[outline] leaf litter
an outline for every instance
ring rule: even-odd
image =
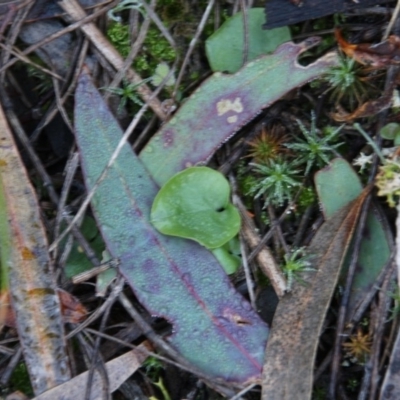
[[[220,26],[216,12],[214,24],[198,23],[208,12],[195,4],[189,19],[186,7],[173,10],[160,2],[154,9],[146,3],[129,11],[143,29],[132,36],[136,44],[125,49],[131,61],[126,63],[114,48],[124,45],[109,42],[95,19],[76,25],[103,56],[84,45],[74,54],[74,47],[56,56],[51,47],[30,60],[41,72],[26,76],[44,92],[18,87],[8,74],[5,78],[10,102],[0,93],[9,123],[23,145],[22,156],[39,200],[33,208],[42,215],[48,236],[53,243],[55,271],[44,272],[43,278],[52,288],[59,324],[58,336],[64,338],[64,330],[77,337],[81,352],[91,355],[86,363],[78,360],[76,350],[68,355],[91,377],[98,354],[106,354],[103,345],[119,339],[120,354],[112,352],[105,357],[104,371],[108,370],[109,361],[143,341],[142,331],[182,366],[208,383],[196,393],[207,398],[232,397],[242,389],[243,398],[327,398],[329,391],[352,398],[369,390],[372,396],[378,392],[397,397],[395,366],[398,358],[390,303],[396,292],[396,282],[391,267],[392,238],[384,200],[370,208],[345,318],[348,323],[338,335],[347,335],[342,347],[332,352],[332,333],[347,273],[345,251],[353,245],[357,217],[367,190],[349,206],[344,200],[349,192],[358,194],[374,177],[373,149],[350,124],[355,118],[380,146],[388,147],[393,144],[389,137],[382,142],[377,134],[384,125],[398,123],[394,106],[396,77],[384,84],[386,69],[395,69],[398,62],[398,38],[396,30],[383,42],[357,14],[348,17],[344,34],[335,29],[339,49],[363,70],[361,80],[354,79],[353,70],[341,66],[334,50],[334,19],[327,18],[322,24],[332,33],[317,40],[318,26],[305,39],[288,41],[302,27],[284,27],[276,38],[278,50],[265,57],[259,40],[261,8],[239,14],[240,28],[230,28],[230,40],[240,45],[230,66],[236,70],[249,58],[253,60],[233,74],[219,73],[203,80],[218,53],[208,51],[208,65],[203,61],[204,38],[210,37],[213,27]],[[112,87],[109,105],[125,128],[143,103],[151,106],[129,139],[139,151],[142,166],[125,166],[122,152],[108,171],[103,185],[95,194],[90,213],[94,213],[111,258],[100,260],[104,244],[98,235],[74,228],[72,237],[61,240],[54,233],[55,220],[70,220],[84,194],[81,172],[67,185],[60,173],[65,166],[72,136],[72,109],[71,96],[86,53],[92,54],[88,67],[94,72],[92,61],[102,58],[102,74],[93,73],[95,87]],[[235,245],[226,242],[222,259],[243,260],[243,265],[228,278],[210,252],[199,245],[171,237],[157,236],[150,224],[150,208],[159,186],[185,167],[206,164],[215,170],[220,168],[229,180],[244,223]],[[2,322],[8,323],[0,335],[4,361],[0,366],[1,382],[6,386],[14,364],[27,365],[33,383],[44,369],[31,367],[22,329],[21,305],[12,300],[15,313],[4,307],[8,291],[17,298],[19,284],[8,284],[2,268]],[[127,373],[117,381],[110,371],[110,392],[117,390],[123,395],[125,379],[148,397],[160,397],[159,388],[173,398],[186,398],[194,387],[183,375],[174,383],[169,377],[176,364],[163,358],[156,368],[153,360],[130,379]],[[96,293],[88,284],[70,285],[71,264],[80,272],[93,266],[111,267],[111,280],[102,284],[103,306],[97,307]],[[87,188],[94,183],[118,143],[117,136],[108,144],[101,139],[101,128],[93,128],[93,139],[79,149],[81,157],[91,148],[98,165],[91,178],[85,177]],[[161,57],[169,50],[152,41],[147,21],[151,19],[178,55],[190,50],[180,73]],[[35,40],[46,42],[57,24],[41,22],[61,15],[61,9],[38,10],[35,6],[29,13],[35,34],[44,29]],[[311,162],[299,149],[314,112],[312,145],[331,149],[320,163]],[[6,9],[1,30],[15,38],[23,25],[24,7]],[[171,266],[179,257],[186,269],[173,276],[159,271],[150,261],[160,262],[153,244],[156,237]],[[168,65],[169,74],[181,77],[171,86],[157,87],[154,94],[146,82],[156,75],[161,66]],[[75,22],[90,16],[92,3],[71,1],[60,4]],[[304,171],[290,181],[277,175],[266,191],[264,171],[282,171],[280,163]],[[71,380],[64,384],[96,397],[98,388],[107,386],[105,374],[94,374],[92,394]],[[263,352],[268,329],[244,297],[249,297],[272,328],[262,377]],[[18,64],[14,51],[2,67],[19,78],[27,59]],[[98,95],[92,90],[92,98],[76,104],[75,119],[79,112],[87,113],[88,124],[96,122],[87,108]],[[124,103],[118,98],[119,82],[132,88],[130,96],[141,101]],[[122,272],[133,291],[127,288],[124,302],[118,297],[118,271]],[[260,160],[261,144],[277,141],[276,132],[283,137],[274,151]],[[196,300],[192,305],[177,295],[176,276]],[[19,325],[19,337],[25,360],[7,340],[17,338],[14,327]],[[319,79],[335,65],[336,89],[332,89],[328,80]],[[226,48],[226,34],[212,35],[212,46]],[[129,203],[122,201],[129,179],[135,180]],[[275,200],[280,182],[290,182],[281,201]],[[134,323],[120,307],[139,309]],[[193,336],[201,332],[201,350],[193,351]],[[110,218],[102,222],[98,215],[101,208],[108,207]],[[170,23],[171,15],[178,15],[187,22],[184,30],[179,22]],[[357,172],[337,156],[352,160],[362,168]],[[105,15],[114,4],[101,5],[94,13]],[[144,361],[145,356],[129,363],[133,373]],[[214,335],[207,327],[207,317],[223,336]],[[284,271],[289,259],[296,274],[290,277]],[[323,223],[316,205],[317,197],[327,220]],[[143,221],[147,229],[137,236],[138,221]],[[106,114],[99,98],[92,108]],[[331,362],[335,372],[329,377],[324,366]],[[32,143],[23,140],[22,127],[32,137]],[[28,245],[22,256],[35,261]],[[36,48],[30,42],[24,50],[27,56]],[[115,77],[106,63],[123,72]],[[270,292],[281,299],[276,310]],[[192,256],[177,257],[185,247]],[[16,106],[16,93],[21,93],[22,105]],[[84,175],[89,169],[87,161],[81,162]],[[336,137],[337,121],[345,123]],[[225,339],[229,336],[233,347],[228,351]],[[257,367],[244,366],[252,357]],[[127,15],[121,13],[121,24],[127,24]],[[353,23],[362,25],[361,31],[353,30]],[[318,187],[329,183],[324,195]],[[382,311],[378,318],[373,312],[377,306]],[[60,205],[56,190],[64,193]],[[52,56],[57,58],[57,65],[49,65]],[[108,186],[107,179],[123,186]],[[288,353],[289,368],[282,368]],[[34,298],[20,300],[23,307]],[[393,203],[397,201],[397,192],[390,195]],[[369,162],[361,166],[361,154]],[[150,174],[157,184],[146,182]],[[187,315],[191,306],[195,311],[192,317]],[[17,24],[7,25],[17,15]],[[361,88],[367,82],[372,91]],[[255,104],[247,102],[251,93]],[[254,383],[262,383],[261,393]],[[329,217],[325,207],[332,207]],[[320,177],[312,184],[313,175]],[[274,36],[274,30],[264,34]]]

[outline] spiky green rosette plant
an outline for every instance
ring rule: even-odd
[[[339,143],[333,144],[338,134],[342,128],[342,126],[337,128],[329,129],[327,135],[322,135],[316,127],[315,114],[311,113],[311,123],[309,131],[300,120],[297,120],[298,125],[306,140],[298,138],[298,142],[286,144],[286,147],[295,151],[297,162],[300,164],[305,164],[305,176],[309,173],[312,167],[320,168],[329,163],[330,160],[335,153],[336,149],[344,143]]]
[[[266,164],[250,163],[255,174],[259,177],[252,187],[250,189],[248,194],[255,195],[256,199],[262,195],[265,200],[265,205],[272,204],[270,205],[281,206],[284,202],[292,199],[295,191],[301,184],[299,180],[299,175],[301,171],[297,168],[299,163],[296,161],[290,161],[286,160],[282,157],[277,157],[276,159],[272,159]]]
[[[347,101],[351,108],[357,103],[360,104],[365,100],[367,94],[366,81],[365,77],[362,76],[362,67],[352,58],[341,56],[338,65],[331,68],[324,77],[324,80],[330,85],[331,98],[334,99],[335,103],[340,103],[342,99]]]

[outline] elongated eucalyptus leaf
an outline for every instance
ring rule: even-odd
[[[263,362],[263,350],[267,339],[268,329],[251,307],[235,290],[225,273],[211,253],[196,243],[183,239],[161,235],[150,225],[150,212],[152,203],[158,191],[158,187],[130,147],[126,145],[96,192],[92,202],[92,207],[111,256],[120,258],[120,270],[141,302],[151,313],[166,318],[173,326],[173,333],[169,338],[170,343],[186,358],[205,373],[230,381],[242,383],[259,378]],[[87,75],[83,73],[80,77],[75,99],[75,127],[87,188],[91,188],[105,167],[122,134],[120,128]]]
[[[7,124],[2,108],[0,107],[0,231],[1,267],[8,269],[9,290],[13,309],[15,313],[17,330],[34,392],[37,395],[68,380],[70,377],[64,339],[64,335],[59,298],[57,294],[48,249],[48,245],[36,196],[18,152],[17,147]]]
[[[344,258],[351,241],[363,203],[368,193],[367,188],[356,200],[345,206],[324,223],[316,234],[311,243],[308,250],[313,259],[312,264],[316,271],[304,272],[301,277],[304,281],[295,283],[291,293],[283,297],[280,301],[274,316],[273,325],[267,347],[263,375],[262,400],[309,400],[312,396],[312,386],[315,357],[321,331],[326,312],[329,306]]]
[[[289,42],[282,45],[272,54],[261,57],[246,64],[243,68],[233,75],[216,73],[201,85],[181,107],[177,112],[158,132],[150,141],[141,153],[140,158],[150,173],[159,185],[163,184],[176,173],[190,166],[206,162],[213,154],[218,147],[232,136],[246,123],[255,117],[263,109],[279,99],[289,91],[310,81],[322,75],[337,62],[336,54],[332,53],[305,67],[298,64],[297,57],[302,53],[320,42],[319,38],[312,37],[301,43],[297,44]]]

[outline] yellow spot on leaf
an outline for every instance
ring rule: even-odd
[[[23,247],[21,253],[22,258],[25,260],[31,260],[35,258],[35,257],[31,250],[26,247]]]
[[[227,118],[227,122],[230,123],[234,123],[236,122],[238,118],[237,115],[232,115],[234,116],[230,116]]]
[[[231,111],[238,113],[241,113],[243,110],[243,106],[239,97],[237,97],[233,102],[229,99],[224,99],[219,101],[216,106],[218,115],[219,116],[223,115],[228,112]]]

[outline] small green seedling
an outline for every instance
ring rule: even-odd
[[[212,249],[222,246],[235,236],[236,236],[240,228],[240,216],[238,211],[230,202],[230,184],[222,174],[208,167],[191,167],[175,175],[164,185],[155,198],[151,212],[151,222],[161,233],[195,240],[207,248]]]
[[[144,83],[150,82],[151,78],[147,79],[143,79],[140,83],[136,84],[127,82],[124,82],[122,88],[101,88],[108,91],[113,94],[118,96],[121,98],[120,103],[118,107],[118,113],[120,113],[125,106],[130,102],[134,103],[142,107],[143,103],[139,97],[137,93],[137,88]]]
[[[151,83],[156,87],[160,85],[163,80],[167,77],[170,72],[170,69],[167,63],[163,62],[158,64],[152,77],[151,78]],[[175,79],[174,75],[172,75],[167,81],[165,84],[167,86],[172,86],[174,85],[176,80]]]
[[[400,145],[400,124],[394,122],[386,124],[384,127],[382,127],[380,131],[380,135],[385,139],[392,140],[394,141],[394,145],[396,146]]]
[[[287,279],[287,287],[290,292],[294,280],[301,281],[300,274],[304,272],[311,271],[316,271],[314,267],[313,269],[309,260],[309,256],[305,254],[305,249],[302,247],[294,250],[284,256],[284,263],[282,267],[282,270]]]

